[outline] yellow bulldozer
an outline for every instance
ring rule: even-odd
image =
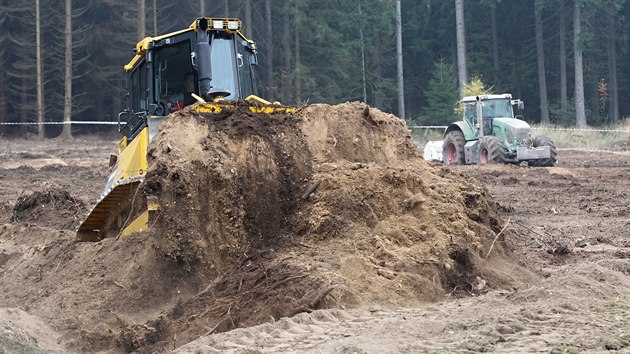
[[[143,199],[137,192],[148,170],[147,150],[150,143],[157,133],[159,124],[172,113],[189,105],[192,110],[205,114],[214,114],[245,105],[253,112],[270,113],[281,111],[290,112],[295,109],[282,106],[277,102],[271,103],[258,97],[254,72],[257,61],[256,44],[241,33],[242,22],[238,19],[201,17],[195,20],[189,28],[160,36],[143,38],[135,47],[135,56],[124,68],[127,74],[127,97],[126,108],[118,115],[118,130],[122,136],[118,144],[118,155],[112,155],[110,162],[111,173],[103,192],[86,218],[78,228],[77,239],[81,241],[97,241],[114,236],[125,236],[148,229],[160,208],[157,202]]]

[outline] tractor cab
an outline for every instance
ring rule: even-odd
[[[257,94],[254,70],[257,60],[255,43],[244,36],[241,32],[241,21],[237,19],[198,18],[187,29],[156,37],[147,37],[137,44],[135,51],[136,55],[124,68],[127,73],[127,107],[119,116],[119,131],[131,141],[147,125],[148,117],[163,117],[198,101],[193,94],[205,101],[228,100],[238,100]]]
[[[464,120],[472,130],[478,132],[478,136],[493,135],[493,122],[495,118],[506,118],[511,119],[515,118],[513,109],[513,105],[517,105],[521,110],[524,103],[520,100],[512,100],[511,94],[503,94],[501,95],[467,96],[462,99],[464,107]],[[479,131],[480,127],[483,127],[483,131]]]

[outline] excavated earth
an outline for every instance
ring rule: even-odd
[[[91,137],[68,141],[0,140],[0,283],[0,348],[8,352],[227,352],[560,352],[630,350],[630,228],[628,202],[629,153],[625,152],[593,152],[561,150],[558,168],[533,168],[513,166],[442,166],[421,161],[403,120],[358,103],[335,105],[311,105],[291,114],[256,115],[243,108],[228,113],[204,115],[184,110],[166,120],[149,148],[150,169],[139,193],[156,199],[162,208],[148,231],[122,239],[109,238],[97,243],[76,243],[73,231],[101,191],[107,177],[107,157],[116,145],[113,140]]]

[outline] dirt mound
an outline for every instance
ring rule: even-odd
[[[209,116],[182,110],[163,122],[149,149],[150,169],[139,191],[158,200],[161,210],[152,228],[135,236],[90,243],[74,242],[75,233],[42,226],[67,220],[73,201],[69,196],[50,188],[19,199],[15,210],[16,219],[30,222],[0,225],[0,283],[21,285],[5,287],[0,294],[0,303],[7,307],[21,307],[47,322],[67,348],[75,351],[150,352],[176,347],[207,334],[255,324],[321,308],[360,308],[414,306],[429,301],[484,292],[521,279],[520,270],[505,258],[504,240],[509,230],[496,237],[504,227],[486,190],[473,179],[445,168],[430,166],[417,155],[404,121],[362,104],[350,103],[335,106],[313,105],[292,114],[258,115],[244,108]]]
[[[198,294],[181,301],[168,312],[142,326],[130,326],[122,332],[122,344],[126,350],[147,350],[157,343],[172,342],[175,337],[181,343],[205,334],[254,324],[319,308],[380,306],[410,306],[443,298],[446,294],[464,295],[504,286],[507,276],[492,269],[503,260],[502,238],[494,242],[503,225],[485,189],[465,176],[430,166],[419,157],[403,120],[358,103],[336,105],[312,105],[294,114],[257,115],[244,108],[232,113],[206,116],[189,111],[180,112],[164,122],[149,151],[151,167],[141,191],[159,200],[161,211],[150,236],[163,268],[183,270],[178,276]],[[491,262],[485,260],[493,244]]]
[[[36,224],[43,227],[52,227],[58,229],[72,229],[76,227],[86,210],[86,208],[83,202],[75,198],[67,191],[58,186],[45,183],[42,187],[19,196],[13,207],[11,219],[12,222],[27,222]]]

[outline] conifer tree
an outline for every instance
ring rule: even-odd
[[[458,100],[458,93],[457,86],[454,79],[453,65],[442,59],[434,64],[433,76],[429,82],[426,94],[427,98],[427,105],[419,120],[422,124],[433,125],[440,125],[447,124],[456,119],[453,110],[454,106]]]

